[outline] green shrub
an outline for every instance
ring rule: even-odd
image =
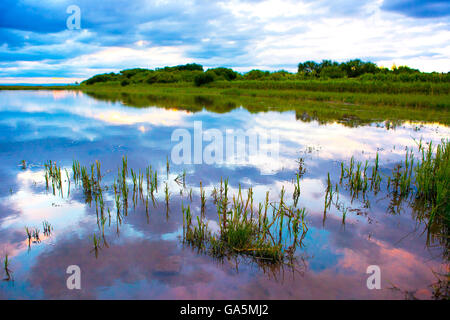
[[[321,78],[333,78],[331,79],[339,78],[343,78],[346,76],[346,72],[343,70],[338,66],[328,66],[326,67],[325,67],[321,70],[320,75]]]
[[[194,78],[194,82],[196,86],[200,86],[214,81],[214,78],[212,74],[210,73],[202,73],[204,74],[199,74]]]

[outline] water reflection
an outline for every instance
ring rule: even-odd
[[[343,225],[341,212],[333,207],[323,222],[323,211],[327,172],[339,176],[339,161],[355,156],[356,160],[373,160],[378,151],[382,170],[388,174],[396,162],[403,160],[405,147],[416,148],[414,139],[438,142],[450,136],[450,128],[436,123],[422,124],[413,122],[357,121],[357,117],[339,115],[321,119],[310,110],[302,112],[286,109],[281,112],[268,109],[242,108],[238,102],[216,101],[208,97],[192,97],[189,105],[178,105],[179,100],[169,97],[147,96],[124,96],[114,97],[63,91],[9,92],[1,91],[0,96],[0,180],[0,250],[9,254],[15,280],[13,284],[4,282],[0,284],[0,298],[260,298],[285,298],[290,299],[313,298],[403,298],[404,294],[387,289],[393,285],[411,292],[418,298],[431,298],[430,284],[437,280],[431,271],[448,272],[442,246],[427,247],[422,224],[416,221],[408,204],[402,203],[394,214],[389,213],[390,200],[382,195],[368,195],[370,206],[343,193],[341,200],[355,211],[349,212]],[[298,263],[296,268],[264,268],[242,257],[218,260],[184,246],[180,240],[182,229],[181,205],[189,203],[194,212],[200,212],[200,180],[208,197],[206,214],[213,228],[217,215],[210,195],[222,177],[229,177],[231,194],[237,194],[240,183],[243,188],[253,187],[255,203],[264,202],[266,191],[270,191],[270,201],[278,199],[282,186],[290,198],[294,190],[293,179],[297,170],[299,157],[305,160],[306,173],[301,181],[299,205],[307,209],[309,229],[302,249],[297,252]],[[51,159],[71,172],[72,160],[77,159],[84,165],[100,160],[107,185],[112,184],[123,155],[128,155],[129,168],[144,169],[150,164],[161,176],[160,190],[156,195],[156,206],[151,206],[147,217],[144,203],[131,206],[121,225],[114,216],[106,223],[105,234],[109,246],[98,251],[98,258],[93,254],[91,237],[98,230],[95,204],[86,202],[82,189],[73,185],[68,197],[68,181],[63,181],[64,197],[54,195],[45,188],[44,162]],[[166,158],[174,144],[169,140],[174,129],[185,128],[192,133],[194,121],[202,121],[204,128],[253,130],[260,133],[276,128],[280,135],[279,162],[256,161],[241,165],[226,163],[219,165],[172,165],[169,176],[165,176]],[[29,248],[24,226],[41,227],[45,219],[55,228],[52,234]],[[71,291],[66,288],[66,267],[73,264],[80,265],[83,274],[81,291]],[[382,290],[367,290],[365,269],[371,264],[380,265],[382,272]],[[168,215],[164,204],[163,183],[167,181],[171,194],[170,209]],[[186,170],[186,187],[181,195],[175,178]],[[114,193],[109,189],[104,198],[107,207],[114,208]],[[20,160],[26,160],[27,168],[22,170]],[[188,195],[190,188],[193,194],[191,202]],[[156,106],[144,108],[151,102]]]

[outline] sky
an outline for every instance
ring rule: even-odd
[[[114,72],[133,67],[152,68],[198,62],[207,68],[222,66],[244,72],[254,69],[296,71],[298,63],[303,61],[329,59],[341,62],[357,58],[385,67],[405,65],[425,71],[450,72],[450,1],[386,0],[306,0],[302,1],[284,0],[232,0],[228,1],[194,0],[179,1],[163,0],[146,1],[140,0],[114,0],[104,1],[82,0],[1,0],[0,5],[0,83],[72,83],[100,73]],[[67,10],[73,4],[80,9],[80,28],[68,28],[68,20],[73,23],[73,11]]]

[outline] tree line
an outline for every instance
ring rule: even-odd
[[[205,71],[202,65],[194,63],[169,67],[152,69],[136,68],[123,70],[118,73],[114,72],[96,75],[82,82],[85,86],[97,83],[119,83],[123,86],[134,84],[192,82],[199,86],[215,81],[256,80],[281,81],[286,80],[339,79],[351,78],[370,81],[427,82],[450,82],[450,73],[427,73],[405,66],[394,66],[390,69],[378,66],[371,62],[365,62],[359,59],[355,59],[340,63],[326,59],[321,62],[309,61],[299,63],[297,73],[292,73],[285,70],[281,70],[272,72],[255,69],[245,73],[240,73],[226,67],[210,68]]]

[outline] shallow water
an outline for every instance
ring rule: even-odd
[[[445,249],[436,243],[427,246],[424,224],[416,221],[412,210],[406,201],[393,211],[388,195],[382,192],[368,195],[369,205],[360,199],[352,200],[344,190],[340,196],[342,201],[351,208],[342,224],[342,213],[334,205],[324,218],[324,199],[328,171],[334,184],[339,181],[340,161],[348,161],[353,155],[356,160],[373,161],[378,151],[382,173],[389,174],[397,162],[403,161],[406,147],[416,149],[416,140],[439,142],[450,137],[450,128],[438,124],[377,122],[369,125],[352,127],[340,122],[301,121],[294,111],[277,112],[273,111],[251,113],[239,107],[225,113],[216,113],[204,110],[197,112],[157,106],[135,108],[116,102],[100,101],[81,93],[58,91],[0,91],[0,250],[2,258],[8,253],[14,281],[1,281],[0,286],[0,299],[42,298],[221,299],[331,299],[360,298],[367,299],[416,297],[430,300],[436,276],[432,272],[446,272]],[[293,183],[300,157],[305,160],[306,173],[301,181],[301,194],[298,206],[306,208],[309,229],[301,247],[296,249],[296,266],[262,266],[245,257],[218,260],[206,254],[197,252],[182,242],[182,221],[181,204],[190,205],[195,215],[200,211],[199,184],[201,180],[207,194],[206,215],[212,228],[217,227],[217,213],[210,194],[222,177],[229,177],[231,193],[235,193],[241,183],[243,189],[253,187],[255,203],[263,202],[267,190],[272,201],[277,201],[283,185],[288,199],[292,203]],[[83,166],[101,161],[105,182],[111,185],[125,154],[128,158],[128,167],[143,170],[150,164],[158,171],[160,180],[156,206],[151,206],[148,218],[143,203],[129,206],[127,215],[119,225],[114,214],[105,227],[105,238],[108,244],[94,254],[91,236],[99,230],[95,205],[87,203],[81,188],[72,182],[69,195],[68,182],[64,180],[62,196],[46,189],[43,164],[48,160],[54,160],[71,174],[72,160],[78,160]],[[226,129],[250,130],[263,137],[275,131],[279,139],[278,157],[253,157],[244,163],[237,163],[224,156],[223,163],[178,164],[171,162],[170,173],[166,176],[166,160],[177,143],[170,140],[175,129],[185,129],[194,136],[194,124],[200,121],[204,129],[218,129],[225,137]],[[81,270],[81,290],[68,290],[66,284],[68,265],[78,265]],[[366,269],[370,265],[380,266],[382,290],[368,290]],[[41,228],[41,242],[28,244],[25,227]],[[171,196],[168,214],[165,208],[163,186],[167,181]],[[49,221],[54,228],[50,237],[42,234],[42,221]],[[114,196],[111,190],[105,194],[106,206],[114,212]],[[186,188],[176,182],[176,177],[186,169]],[[21,160],[26,160],[26,169],[21,167]],[[192,200],[186,195],[192,187]],[[401,290],[392,290],[393,285]]]

